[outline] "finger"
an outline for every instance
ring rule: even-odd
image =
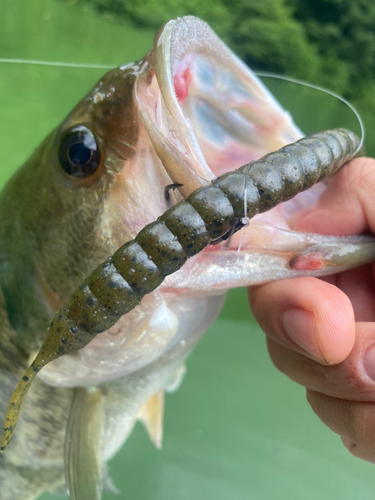
[[[327,366],[323,366],[319,363],[285,347],[275,340],[268,339],[267,343],[270,356],[275,366],[282,372],[293,380],[311,390],[337,398],[350,400],[375,402],[375,325],[371,323],[357,323],[357,335],[355,344],[349,356],[340,364]]]
[[[348,297],[336,287],[326,282],[310,277],[305,277],[272,282],[265,285],[249,288],[249,297],[254,315],[266,335],[292,350],[303,354],[322,363],[340,363],[348,356],[353,346],[355,338],[355,326],[353,310]]]
[[[344,445],[352,455],[363,460],[373,463],[375,463],[375,452],[368,450],[367,450],[348,439],[341,437],[342,441]]]
[[[345,439],[345,443],[351,442],[357,445],[357,449],[352,444],[350,451],[357,456],[363,456],[364,459],[374,461],[375,443],[375,404],[362,402],[349,401],[338,399],[316,392],[307,390],[307,399],[313,410],[317,415],[331,430],[340,435]]]
[[[354,311],[356,322],[375,322],[375,309],[373,306],[375,302],[375,284],[373,270],[373,264],[368,264],[360,267],[342,272],[338,274],[321,277],[320,279],[337,287],[345,293],[350,300]]]
[[[375,234],[375,160],[368,158],[358,158],[343,167],[333,178],[326,189],[320,197],[315,206],[304,210],[294,215],[289,221],[293,229],[306,232],[336,235],[348,235],[359,234],[369,231]]]
[[[335,276],[333,283],[345,293],[351,301],[355,316],[355,320],[358,322],[375,322],[375,310],[374,306],[375,302],[375,285],[372,267],[374,265],[365,265],[358,268],[346,271]]]

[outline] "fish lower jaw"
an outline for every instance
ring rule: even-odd
[[[224,302],[224,296],[187,297],[183,294],[161,293],[156,291],[145,298],[139,306],[123,317],[110,329],[100,334],[87,346],[78,352],[61,357],[48,364],[38,375],[47,385],[67,387],[98,385],[129,375],[154,364],[163,363],[173,363],[176,358],[184,359],[218,315]]]

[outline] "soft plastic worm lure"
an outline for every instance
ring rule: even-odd
[[[184,200],[170,208],[156,221],[143,228],[135,238],[118,249],[116,253],[99,266],[71,296],[66,305],[56,313],[47,331],[47,338],[31,366],[27,370],[16,388],[9,405],[1,447],[2,452],[11,440],[22,403],[34,377],[49,362],[61,356],[81,349],[91,342],[95,336],[111,327],[125,314],[138,305],[143,297],[157,288],[167,276],[179,270],[188,258],[197,254],[210,244],[242,228],[248,220],[258,214],[269,210],[279,203],[286,201],[338,170],[341,166],[355,157],[359,151],[362,141],[353,133],[344,129],[334,129],[309,136],[243,166],[237,170],[218,177],[209,184],[194,191]]]

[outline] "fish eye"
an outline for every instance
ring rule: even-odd
[[[71,129],[64,135],[60,145],[58,155],[59,161],[63,169],[68,175],[79,178],[87,177],[96,171],[100,163],[100,154],[97,142],[93,133],[87,127],[79,126]]]

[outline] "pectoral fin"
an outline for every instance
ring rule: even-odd
[[[162,389],[154,394],[141,408],[139,412],[138,417],[143,423],[153,444],[159,449],[162,447],[163,429],[164,401],[164,390]]]
[[[165,392],[169,393],[173,393],[178,390],[184,379],[187,369],[185,364],[182,364],[169,378],[164,386]]]
[[[67,430],[65,446],[65,473],[68,492],[71,500],[101,500],[103,485],[103,467],[101,458],[102,446],[102,435],[103,417],[102,396],[100,391],[94,388],[77,388],[75,392]]]

